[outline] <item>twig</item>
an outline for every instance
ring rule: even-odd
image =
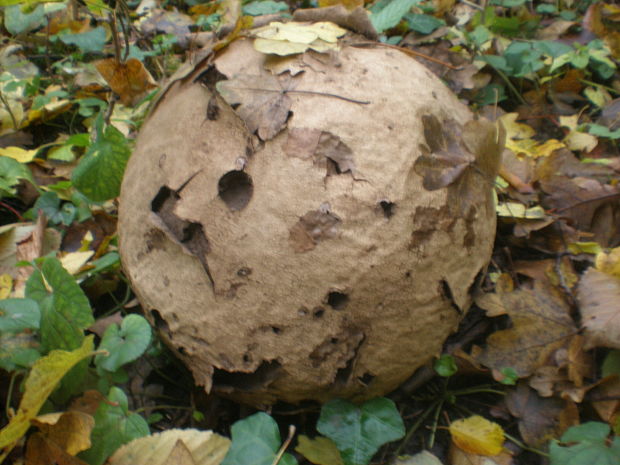
[[[288,437],[280,448],[277,454],[272,463],[272,465],[277,465],[281,459],[286,450],[290,444],[292,440],[296,430],[296,427],[293,425],[289,425],[289,428]]]
[[[379,46],[393,49],[398,50],[410,56],[422,58],[446,67],[453,70],[457,70],[461,68],[450,64],[438,59],[417,51],[404,47],[388,44],[377,42],[362,42],[358,43],[350,44],[351,46],[356,47],[362,48]]]
[[[18,124],[13,112],[12,111],[9,104],[1,90],[0,91],[0,100],[4,106],[12,121],[14,129],[17,131],[19,128],[18,129]]]

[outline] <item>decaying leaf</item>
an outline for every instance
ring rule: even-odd
[[[71,455],[75,455],[80,452],[89,448],[91,444],[90,438],[90,434],[94,426],[94,420],[92,416],[86,413],[77,411],[69,411],[65,412],[48,414],[39,416],[32,420],[32,424],[37,427],[47,440],[52,442]]]
[[[331,439],[320,436],[312,439],[304,435],[298,435],[298,444],[295,451],[301,454],[312,463],[319,465],[343,465],[343,462],[337,447]]]
[[[516,388],[510,390],[505,399],[506,405],[512,415],[519,419],[519,431],[525,443],[531,446],[538,447],[548,442],[548,441],[562,432],[562,426],[570,426],[561,424],[562,412],[566,409],[568,404],[564,401],[556,397],[546,398],[542,398],[532,389],[528,387],[526,383],[520,382]]]
[[[576,329],[569,313],[569,308],[559,295],[550,288],[539,283],[532,289],[521,289],[505,293],[501,292],[498,296],[505,311],[511,317],[512,327],[508,329],[497,331],[487,338],[485,348],[477,357],[478,361],[488,367],[497,370],[508,367],[515,369],[519,376],[523,377],[531,375],[537,367],[541,366],[545,361],[546,357],[559,347],[566,344],[568,336],[575,334]]]
[[[442,122],[433,115],[422,115],[426,143],[425,152],[415,161],[414,170],[423,177],[423,186],[428,190],[435,190],[450,186],[449,190],[450,202],[463,217],[468,216],[472,203],[470,199],[478,196],[480,191],[486,192],[489,200],[494,181],[499,169],[504,141],[504,133],[501,126],[482,120],[469,121],[462,128],[454,120],[448,119]]]
[[[503,430],[499,424],[492,422],[478,415],[475,415],[468,418],[455,421],[450,424],[449,429],[453,442],[460,448],[465,451],[473,454],[490,456],[497,455],[502,451],[504,440],[504,434]]]
[[[337,40],[347,32],[332,22],[299,23],[295,22],[282,23],[278,22],[273,22],[266,26],[255,29],[252,34],[256,37],[254,44],[254,48],[261,53],[272,54],[283,56],[302,53],[310,49],[319,52],[338,49]]]
[[[620,278],[598,270],[590,267],[581,278],[578,289],[578,296],[583,326],[585,330],[585,348],[600,347],[620,348]]]
[[[256,132],[261,139],[265,141],[272,139],[282,130],[288,120],[291,103],[287,91],[294,90],[296,83],[296,78],[289,75],[280,76],[264,75],[251,75],[239,74],[229,80],[219,81],[216,86],[218,91],[230,105],[240,105],[236,111],[246,124],[248,130],[252,133]]]
[[[25,382],[24,394],[22,398],[17,412],[0,432],[0,448],[4,450],[0,457],[0,461],[7,455],[16,443],[26,432],[30,426],[30,422],[38,413],[40,409],[63,376],[78,362],[91,355],[94,348],[93,336],[89,336],[84,339],[81,347],[73,351],[55,350],[35,362]]]
[[[173,463],[180,463],[190,465],[219,465],[225,456],[230,446],[230,440],[211,431],[201,431],[194,429],[171,429],[165,431],[136,439],[124,445],[117,450],[108,461],[109,465],[165,465]],[[187,459],[188,452],[193,462],[175,462],[168,460],[172,453],[183,456]],[[178,446],[179,442],[183,445]]]
[[[115,58],[102,59],[95,63],[96,68],[103,77],[114,92],[119,95],[122,103],[129,106],[134,105],[144,96],[146,92],[158,86],[157,85],[148,71],[138,59],[131,58],[125,62],[120,62]]]

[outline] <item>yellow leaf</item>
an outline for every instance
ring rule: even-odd
[[[568,251],[573,254],[587,253],[588,254],[597,254],[603,251],[601,247],[597,242],[575,242],[568,245]]]
[[[536,145],[533,152],[535,158],[541,157],[545,157],[551,155],[554,151],[565,147],[564,143],[561,142],[555,139],[549,139],[542,144]]]
[[[560,116],[559,120],[562,127],[566,127],[569,129],[569,133],[564,137],[563,141],[570,150],[577,151],[584,151],[589,152],[595,148],[598,143],[598,139],[594,136],[590,134],[581,132],[578,131],[578,123],[579,115],[575,114],[570,116]]]
[[[26,150],[19,147],[11,146],[12,147],[0,148],[0,156],[4,156],[12,158],[21,163],[28,163],[32,161],[36,155],[37,149],[30,150]]]
[[[295,451],[301,454],[312,463],[319,465],[342,465],[343,463],[340,453],[335,444],[331,439],[319,436],[313,439],[303,435],[298,436],[298,444]]]
[[[503,203],[499,203],[496,207],[497,214],[502,217],[529,219],[542,219],[546,217],[545,211],[539,206],[528,208],[523,204],[516,202],[505,202]]]
[[[11,292],[13,284],[13,280],[11,275],[5,273],[0,275],[0,300],[8,298]]]
[[[80,270],[88,261],[94,254],[94,251],[90,250],[91,251],[82,251],[72,252],[68,253],[60,259],[63,266],[69,273],[73,275],[77,274]]]
[[[601,252],[596,256],[595,261],[595,266],[598,270],[610,275],[620,278],[620,247],[615,247],[617,248],[612,249],[609,253]]]
[[[521,123],[515,122],[518,117],[518,113],[508,113],[499,118],[505,127],[507,139],[529,139],[535,135],[535,130],[528,125]]]
[[[254,48],[261,53],[272,54],[283,56],[302,53],[310,48],[316,51],[321,52],[338,48],[337,42],[339,37],[345,34],[346,30],[341,28],[335,24],[330,22],[320,22],[309,24],[294,22],[285,23],[277,22],[273,22],[268,25],[258,29],[253,33],[256,37],[254,44]]]
[[[38,413],[40,409],[63,376],[78,362],[91,355],[94,349],[93,336],[85,337],[81,347],[72,351],[55,350],[35,362],[25,382],[24,393],[17,411],[6,426],[0,432],[0,448],[4,449],[0,458],[0,463],[5,458],[14,446],[26,432],[30,426],[30,422]]]
[[[70,455],[74,455],[91,447],[90,434],[94,426],[94,418],[90,415],[86,413],[77,411],[68,411],[61,413],[52,413],[36,417],[32,420],[32,424],[38,427],[47,439],[55,443]]]
[[[474,454],[490,456],[497,455],[501,453],[504,440],[504,434],[503,430],[499,424],[492,422],[478,415],[474,415],[466,419],[462,419],[451,423],[449,428],[454,444],[464,451]]]

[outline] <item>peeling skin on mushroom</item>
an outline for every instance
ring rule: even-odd
[[[301,253],[310,251],[315,248],[318,243],[326,239],[332,238],[336,236],[338,231],[338,227],[341,222],[339,218],[330,212],[319,210],[309,211],[303,216],[299,220],[290,230],[289,236],[289,240],[295,252]]]
[[[446,279],[442,279],[439,283],[441,295],[448,301],[453,309],[460,315],[464,313],[462,309],[458,305],[455,301],[453,296],[452,291],[448,282]]]

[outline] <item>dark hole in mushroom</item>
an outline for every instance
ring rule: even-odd
[[[454,299],[453,294],[450,287],[446,279],[442,279],[439,284],[440,288],[439,290],[442,296],[445,300],[449,301],[453,309],[459,314],[463,314],[463,310],[458,306]]]
[[[187,352],[185,348],[180,346],[180,347],[177,348],[178,351],[181,355],[186,356],[187,356]]]
[[[241,277],[245,277],[249,276],[252,272],[252,269],[248,267],[240,267],[237,272],[237,276]]]
[[[395,203],[387,201],[388,200],[383,200],[379,202],[379,205],[383,212],[385,218],[390,219],[394,214],[395,207]]]
[[[152,317],[154,321],[154,324],[157,329],[161,331],[166,331],[164,332],[169,333],[169,327],[167,323],[162,317],[160,312],[156,309],[151,309],[150,312]]]
[[[358,380],[363,384],[366,386],[367,386],[372,382],[375,377],[375,376],[369,373],[365,373],[360,377],[358,377]]]
[[[331,338],[330,341],[330,343],[335,344],[337,344],[339,341],[339,339],[334,337],[335,338]]]
[[[246,353],[246,354],[243,355],[243,359],[244,363],[248,363],[252,360],[250,355]]]
[[[271,326],[271,329],[274,334],[280,334],[282,332],[281,328],[280,328],[276,326]]]
[[[251,177],[243,171],[235,170],[227,173],[221,177],[218,183],[218,194],[231,211],[239,211],[246,207],[252,197],[253,191],[253,185]]]
[[[151,210],[157,214],[163,207],[166,201],[173,195],[174,191],[166,186],[162,186],[156,195],[151,202]]]
[[[322,318],[325,312],[324,308],[318,307],[313,310],[313,316],[318,319],[318,318]]]
[[[250,391],[262,388],[268,386],[273,380],[277,378],[281,369],[281,363],[275,361],[263,361],[255,371],[250,373],[239,372],[235,371],[231,372],[215,368],[213,376],[213,385],[214,389],[222,391],[228,391],[232,389],[243,391]]]
[[[327,300],[327,304],[331,307],[336,310],[340,310],[344,309],[347,305],[349,301],[348,295],[337,291],[333,291],[328,293]]]
[[[217,99],[214,94],[209,100],[207,107],[207,109],[206,116],[209,121],[213,121],[218,119],[219,118],[220,110],[217,100]]]

